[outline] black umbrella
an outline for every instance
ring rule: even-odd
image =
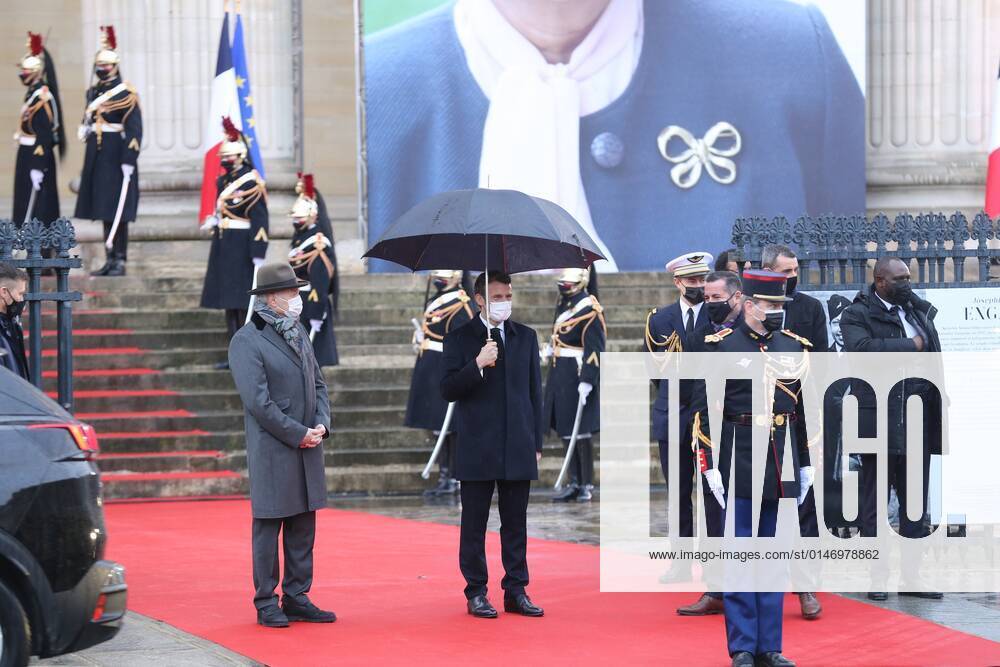
[[[391,261],[413,270],[447,268],[459,270],[496,270],[513,273],[544,269],[587,267],[597,260],[604,259],[596,244],[567,211],[552,202],[511,190],[495,190],[482,188],[439,193],[416,205],[391,225],[363,256]]]

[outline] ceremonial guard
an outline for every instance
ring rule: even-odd
[[[474,314],[469,294],[464,285],[464,271],[436,270],[430,273],[422,323],[415,329],[413,341],[417,359],[413,370],[404,423],[407,427],[425,429],[438,434],[443,427],[448,405],[440,394],[440,386],[444,371],[442,360],[443,342],[445,335],[471,320]],[[454,425],[450,426],[438,455],[439,479],[437,486],[426,491],[426,495],[450,495],[458,492],[459,484],[454,475]]]
[[[54,64],[42,41],[41,35],[29,32],[28,51],[21,60],[19,76],[27,91],[21,108],[18,130],[13,137],[18,146],[15,171],[13,211],[13,222],[19,226],[35,217],[47,225],[59,217],[60,212],[56,173],[55,152],[58,148],[61,159],[65,153],[65,142],[62,130],[62,115]]]
[[[102,26],[102,47],[95,56],[94,72],[98,80],[87,92],[87,104],[78,136],[87,145],[74,218],[103,221],[106,253],[106,263],[91,275],[108,276],[124,276],[127,258],[128,224],[136,219],[139,194],[137,164],[142,138],[142,120],[138,97],[135,88],[121,79],[115,32],[113,26]]]
[[[295,190],[300,193],[290,212],[294,229],[289,256],[289,262],[300,279],[308,281],[310,285],[300,288],[304,295],[301,322],[307,327],[317,360],[321,367],[338,365],[339,361],[333,321],[336,315],[335,298],[339,289],[339,278],[331,224],[327,218],[324,225],[319,219],[326,217],[326,211],[320,208],[312,174],[301,174]]]
[[[674,303],[662,308],[652,310],[647,316],[645,332],[645,347],[663,367],[670,361],[671,355],[689,349],[695,339],[696,331],[708,326],[709,320],[707,310],[704,306],[705,276],[710,272],[713,259],[711,254],[704,252],[693,252],[678,256],[664,267],[672,274],[674,284],[680,293],[679,299]],[[693,536],[693,513],[692,494],[694,473],[694,460],[690,447],[680,446],[679,475],[679,536],[687,537]],[[653,404],[652,435],[658,442],[661,467],[665,481],[669,483],[668,412],[668,382],[657,380],[657,396]],[[691,442],[688,427],[691,417],[689,383],[682,383],[679,399],[679,419],[682,427],[680,443]]]
[[[712,493],[728,511],[735,512],[735,536],[775,536],[779,498],[792,497],[801,505],[813,482],[814,470],[810,464],[804,407],[801,401],[801,378],[808,366],[807,355],[803,354],[793,367],[777,356],[803,352],[812,347],[810,341],[783,328],[786,282],[784,274],[767,271],[748,270],[743,273],[743,299],[741,316],[734,328],[727,328],[706,337],[705,351],[762,353],[768,373],[777,373],[772,396],[764,400],[771,405],[771,415],[755,415],[752,399],[754,379],[727,380],[717,469],[712,463],[712,443],[707,426],[707,397],[699,391],[693,395],[694,436],[698,438],[700,467]],[[795,664],[781,655],[783,592],[727,592],[723,594],[728,648],[734,667],[784,667]],[[763,478],[759,525],[756,532],[753,527],[752,429],[754,424],[766,424],[770,417],[770,434]],[[791,441],[792,461],[784,461],[786,432]],[[782,481],[785,465],[792,466],[794,481]],[[736,480],[727,478],[732,466]]]
[[[607,330],[603,309],[595,294],[588,290],[591,269],[570,268],[562,270],[556,279],[560,296],[550,342],[543,350],[542,357],[551,359],[544,395],[543,419],[566,443],[567,451],[575,431],[576,439],[569,467],[570,481],[561,492],[553,497],[553,502],[587,502],[592,499],[594,462],[592,435],[600,430],[599,384],[600,356],[605,350]]]
[[[229,339],[245,322],[248,304],[247,292],[253,288],[255,269],[264,263],[268,244],[268,213],[265,183],[248,158],[246,141],[227,116],[222,120],[226,138],[218,150],[224,174],[217,179],[218,194],[215,215],[209,217],[201,229],[211,229],[212,239],[200,307],[225,310]]]

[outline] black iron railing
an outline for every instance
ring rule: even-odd
[[[783,217],[749,217],[736,219],[732,229],[732,241],[740,266],[746,261],[759,268],[762,248],[770,244],[784,244],[796,251],[800,264],[799,284],[805,289],[824,290],[860,288],[870,281],[869,261],[885,256],[898,257],[909,264],[915,263],[914,288],[1000,286],[1000,281],[990,281],[989,266],[1000,262],[1000,248],[988,247],[988,241],[1000,237],[1000,219],[994,220],[981,211],[970,221],[960,211],[950,215],[940,213],[898,214],[891,221],[884,213],[869,217],[863,215],[802,217],[792,222]]]
[[[30,322],[28,349],[30,374],[35,385],[42,389],[43,384],[42,325],[42,301],[56,302],[57,368],[58,402],[68,411],[73,411],[72,360],[72,302],[81,300],[81,292],[69,290],[69,273],[71,269],[80,268],[82,264],[80,257],[71,257],[69,251],[77,245],[74,226],[67,218],[59,218],[47,226],[35,219],[19,227],[9,220],[0,220],[0,260],[25,270],[28,274],[28,291],[25,296]],[[48,271],[54,272],[56,279],[56,291],[42,292],[42,274]]]

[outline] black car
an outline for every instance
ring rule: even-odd
[[[77,420],[39,390],[7,370],[0,367],[0,667],[24,665],[32,655],[47,657],[80,650],[112,638],[120,629],[125,614],[127,590],[123,566],[103,559],[107,539],[102,506],[100,475],[92,459],[97,454],[97,439],[93,428]]]

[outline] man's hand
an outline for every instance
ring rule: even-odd
[[[722,509],[725,509],[724,486],[722,480],[721,473],[716,468],[710,468],[703,473],[710,490]]]
[[[202,231],[206,231],[218,226],[219,222],[219,218],[215,215],[211,215],[206,217],[204,222],[199,229]]]
[[[318,332],[322,328],[323,320],[319,319],[310,319],[310,326],[311,332]]]
[[[540,462],[542,456],[542,452],[538,451],[536,451],[536,463]]]
[[[541,362],[544,362],[551,358],[553,354],[553,349],[551,344],[547,343],[539,352]]]
[[[815,475],[815,468],[812,466],[805,466],[799,469],[800,475],[800,488],[796,504],[801,505],[804,501],[808,492],[814,481]]]
[[[323,426],[319,426],[314,428],[308,429],[299,446],[301,448],[312,448],[318,445],[322,441],[322,437],[325,433],[325,430]]]
[[[494,366],[498,356],[498,348],[495,340],[488,340],[485,344],[476,358],[477,368],[482,369],[489,366]]]
[[[588,382],[580,382],[578,385],[578,391],[581,402],[585,405],[587,401],[589,395],[593,389],[593,385]]]
[[[255,268],[259,268],[261,266],[266,262],[266,258],[253,257],[252,260],[253,264]]]
[[[123,175],[127,180],[131,177],[135,170],[135,166],[130,164],[121,164],[121,170]]]
[[[41,185],[44,178],[44,174],[43,171],[36,169],[32,169],[30,172],[30,177],[32,184],[32,186],[35,191],[39,191],[41,189]]]
[[[923,338],[918,334],[912,339],[916,347],[917,351],[923,351],[925,344]]]

